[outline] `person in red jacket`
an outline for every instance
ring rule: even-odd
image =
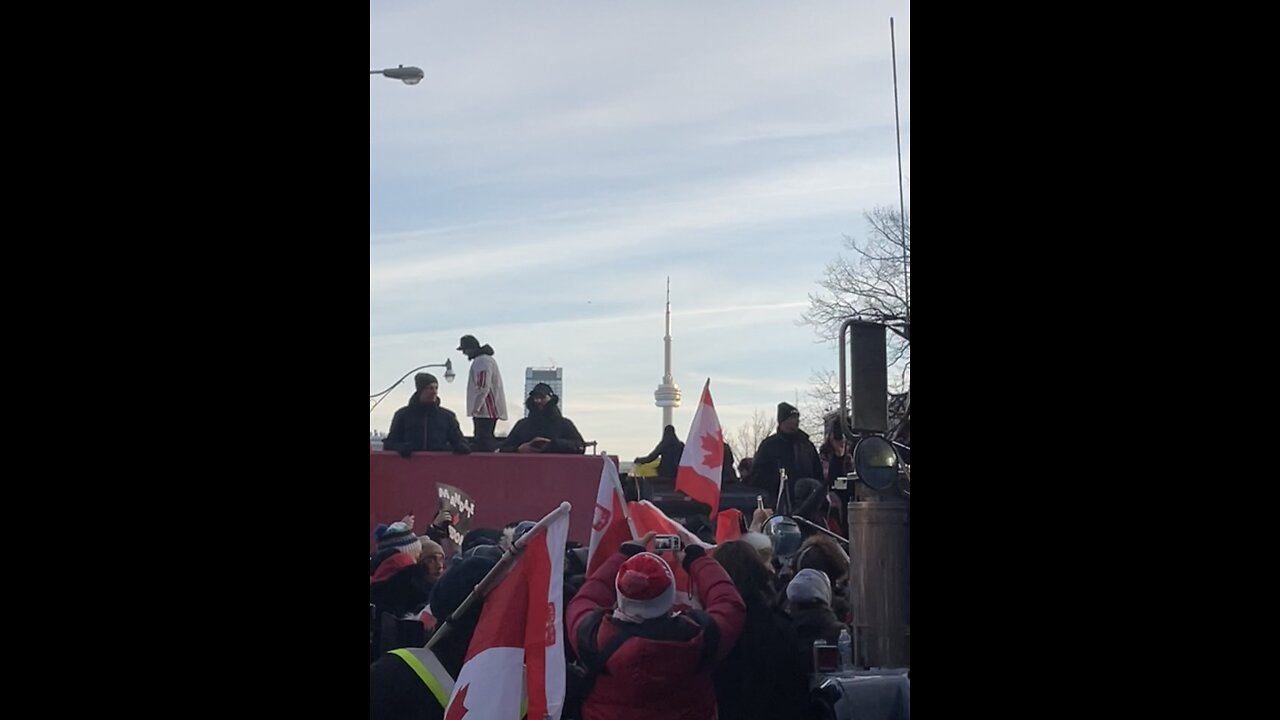
[[[629,635],[611,655],[582,704],[582,720],[713,720],[718,716],[711,670],[732,650],[742,631],[746,612],[743,600],[726,571],[698,546],[690,546],[677,556],[690,576],[692,588],[706,609],[673,614],[674,576],[663,558],[644,550],[655,534],[651,532],[638,542],[627,542],[588,579],[568,606],[567,623],[572,650],[581,657],[584,640],[593,640],[597,653],[619,632]]]

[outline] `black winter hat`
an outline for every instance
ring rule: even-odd
[[[465,534],[461,545],[460,552],[465,553],[474,547],[481,545],[498,545],[502,535],[501,531],[495,529],[485,528],[475,528]]]
[[[417,392],[421,392],[425,387],[426,385],[434,383],[438,385],[439,383],[438,379],[432,374],[423,372],[415,375],[414,381]]]
[[[801,415],[800,414],[797,408],[785,402],[778,403],[777,414],[778,423],[781,423],[789,417]]]
[[[457,609],[476,586],[496,564],[496,560],[482,556],[474,556],[465,559],[459,564],[448,569],[440,578],[432,589],[429,603],[432,615],[441,622]],[[472,607],[472,613],[479,607],[478,603]]]

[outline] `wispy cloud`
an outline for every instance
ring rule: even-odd
[[[901,2],[740,3],[723,0],[610,4],[565,0],[525,4],[480,0],[464,3],[380,0],[371,6],[370,68],[415,63],[427,74],[415,87],[370,78],[370,387],[378,390],[416,364],[454,359],[460,380],[441,389],[445,404],[461,408],[467,361],[454,350],[459,334],[472,333],[495,346],[514,417],[519,416],[524,366],[557,363],[566,368],[565,412],[606,449],[627,456],[648,451],[659,434],[660,414],[651,396],[661,376],[664,278],[672,277],[676,375],[687,396],[675,422],[687,427],[696,395],[707,376],[726,427],[804,391],[813,368],[835,367],[835,353],[796,321],[825,264],[840,251],[842,234],[862,235],[862,211],[897,202],[897,169],[887,22],[896,16],[906,169],[910,172],[909,7]],[[370,428],[384,429],[408,393],[402,387],[370,416]]]

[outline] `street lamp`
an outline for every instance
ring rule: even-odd
[[[389,78],[398,79],[408,85],[416,85],[424,78],[424,72],[420,68],[412,66],[406,68],[402,64],[397,67],[380,70],[371,70],[370,75],[382,75]],[[440,363],[422,366],[410,371],[389,388],[381,393],[371,395],[370,399],[379,398],[370,409],[370,414],[388,393],[401,383],[410,374],[418,370],[430,367],[441,367]],[[454,376],[450,359],[443,365],[446,369],[445,376],[446,381],[453,382]]]
[[[416,85],[423,79],[424,73],[422,69],[413,66],[407,67],[400,65],[398,67],[379,70],[371,70],[369,75],[376,75],[380,74],[393,79],[398,79],[408,85]]]
[[[446,381],[452,383],[456,376],[453,370],[451,360],[447,359],[444,364],[429,364],[420,366],[412,369],[406,373],[388,388],[378,393],[371,395],[370,399],[378,399],[370,409],[370,414],[387,395],[412,374],[418,371],[434,367],[445,367],[444,377]]]

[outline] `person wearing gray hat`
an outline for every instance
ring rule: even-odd
[[[465,335],[460,338],[458,350],[463,352],[471,362],[467,388],[467,414],[473,421],[475,449],[485,453],[498,449],[494,431],[497,421],[508,419],[503,381],[497,364],[493,357],[493,348],[487,344],[482,346],[474,335]]]
[[[438,381],[434,375],[426,372],[415,375],[415,391],[408,403],[394,414],[390,428],[383,444],[384,450],[398,452],[403,458],[408,458],[416,451],[450,451],[456,454],[469,454],[471,450],[462,434],[456,415],[441,406],[438,394]]]
[[[793,629],[802,647],[812,647],[814,641],[820,639],[833,645],[838,641],[841,630],[847,628],[838,619],[831,607],[832,593],[831,583],[826,574],[814,569],[801,569],[791,580],[786,589],[787,609],[791,617]]]

